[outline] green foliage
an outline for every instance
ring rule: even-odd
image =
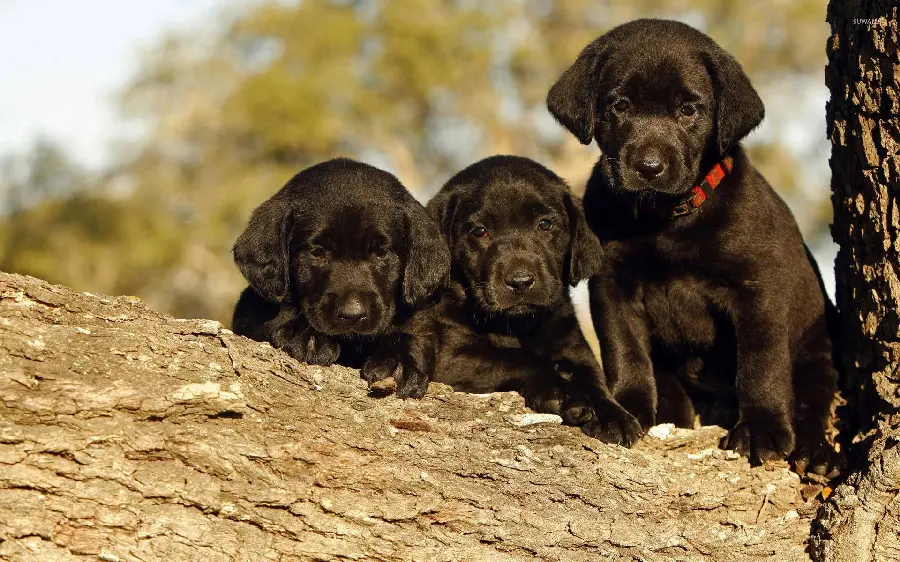
[[[543,104],[547,89],[585,44],[616,23],[643,16],[683,17],[704,29],[736,55],[763,93],[790,78],[796,83],[820,83],[825,37],[824,0],[767,0],[753,3],[715,0],[670,0],[617,3],[588,0],[503,0],[488,3],[469,0],[309,0],[236,3],[203,28],[170,33],[148,52],[121,96],[122,114],[146,129],[143,139],[122,149],[122,159],[102,175],[89,176],[47,144],[1,167],[6,200],[0,226],[0,269],[28,273],[80,289],[139,295],[156,307],[181,316],[207,316],[226,320],[244,282],[231,262],[230,247],[253,209],[302,167],[338,155],[361,156],[388,167],[424,200],[461,165],[492,153],[517,153],[538,158],[581,187],[596,155],[551,125]],[[768,107],[773,133],[753,145],[754,156],[770,180],[788,195],[798,193],[797,155],[780,142],[780,130],[793,108]],[[822,206],[808,209],[810,233],[822,226],[828,189],[822,184]]]

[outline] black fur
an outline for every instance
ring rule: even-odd
[[[283,188],[254,211],[248,225],[234,246],[234,260],[250,285],[242,294],[233,317],[234,332],[283,348],[299,361],[327,365],[334,362],[359,367],[377,346],[397,332],[397,325],[448,281],[450,255],[437,225],[394,175],[349,159],[334,159],[311,167],[297,174]]]
[[[748,160],[738,142],[763,120],[763,104],[738,63],[707,36],[682,23],[658,20],[637,20],[618,27],[589,44],[548,93],[548,108],[559,121],[586,145],[594,138],[603,152],[587,185],[584,201],[587,220],[602,242],[606,268],[590,282],[592,311],[608,379],[621,403],[639,418],[644,428],[665,420],[691,426],[696,412],[704,423],[718,423],[732,429],[722,443],[757,462],[791,455],[803,469],[830,472],[833,453],[824,438],[837,381],[826,320],[827,297],[790,210]],[[666,216],[727,152],[734,156],[734,171],[695,213],[672,219]]]
[[[610,396],[602,369],[580,331],[568,293],[568,286],[599,272],[601,248],[586,224],[580,204],[570,193],[566,183],[546,168],[524,157],[498,156],[479,161],[453,177],[428,205],[452,248],[451,282],[437,306],[417,312],[405,329],[407,334],[400,357],[387,354],[369,362],[363,369],[363,377],[373,382],[394,375],[400,396],[422,396],[431,378],[467,392],[519,391],[533,409],[561,414],[566,422],[580,426],[587,434],[612,442],[629,445],[640,435],[640,425]]]

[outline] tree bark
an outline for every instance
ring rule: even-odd
[[[784,466],[750,468],[746,459],[714,448],[723,430],[713,427],[692,431],[661,427],[631,450],[603,444],[559,423],[559,417],[529,414],[515,394],[467,395],[435,384],[423,400],[371,399],[356,370],[301,365],[272,347],[235,336],[215,321],[175,319],[147,310],[138,299],[78,293],[28,277],[0,273],[0,559],[20,561],[283,560],[555,560],[578,561],[809,560],[805,544],[816,508],[815,492]]]
[[[832,562],[900,560],[900,370],[900,212],[898,190],[900,175],[900,38],[896,0],[831,0],[827,15],[833,33],[829,41],[826,80],[832,96],[827,108],[828,133],[832,142],[831,160],[834,218],[833,235],[840,248],[836,263],[838,305],[841,313],[843,369],[847,378],[844,387],[850,405],[847,426],[860,434],[858,468],[824,505],[813,528],[812,551],[814,560]]]

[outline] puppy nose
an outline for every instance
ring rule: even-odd
[[[534,284],[535,280],[534,276],[527,272],[521,271],[517,271],[506,277],[504,281],[507,286],[514,292],[522,292],[530,288]]]
[[[337,311],[337,315],[339,319],[349,322],[359,322],[367,317],[367,310],[362,301],[358,296],[350,296],[343,300],[338,307]]]
[[[665,168],[661,155],[654,151],[647,151],[637,157],[633,165],[636,171],[645,179],[651,180],[661,175]]]

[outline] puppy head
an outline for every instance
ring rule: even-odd
[[[450,245],[453,265],[471,298],[484,311],[515,316],[528,315],[556,305],[565,297],[565,286],[594,275],[600,270],[601,245],[586,224],[580,202],[571,195],[565,182],[548,169],[527,158],[508,156],[495,156],[476,163],[454,176],[428,204],[428,209],[437,220]]]
[[[764,105],[737,61],[703,33],[679,22],[646,19],[630,22],[613,29],[587,46],[549,91],[547,105],[553,116],[585,145],[595,138],[603,153],[599,165],[615,190],[633,193],[652,192],[680,196],[690,190],[714,162],[720,159],[763,120]]]
[[[399,306],[416,306],[446,282],[449,275],[449,253],[436,224],[394,176],[370,166],[347,159],[336,159],[309,168],[296,175],[281,190],[255,210],[247,227],[234,246],[235,262],[252,287],[266,300],[297,305],[315,330],[332,335],[376,335],[388,332]]]

